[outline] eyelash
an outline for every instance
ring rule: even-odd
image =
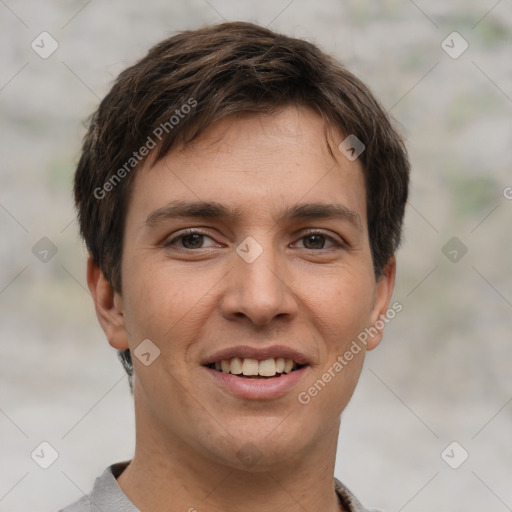
[[[163,247],[171,247],[174,243],[187,236],[195,234],[202,235],[206,236],[213,239],[207,232],[201,229],[197,228],[189,228],[177,236],[171,239],[164,242]],[[303,234],[299,239],[299,240],[308,236],[315,235],[320,235],[333,243],[334,247],[329,248],[325,249],[325,247],[319,250],[326,250],[336,248],[340,248],[347,247],[346,244],[337,240],[333,237],[328,235],[322,231],[311,229]],[[181,247],[180,250],[191,251],[197,251],[205,248],[193,249],[189,249]],[[305,248],[303,249],[314,251],[318,251],[318,249],[309,249]]]

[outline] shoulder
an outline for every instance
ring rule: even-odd
[[[361,503],[349,489],[337,479],[334,478],[335,485],[335,489],[340,501],[344,507],[348,512],[383,512],[378,509],[368,509],[364,507]]]
[[[58,511],[59,512],[90,512],[92,509],[92,502],[88,497],[84,496],[79,500],[68,506]]]
[[[90,495],[85,495],[77,501],[58,511],[61,512],[98,512],[99,509],[103,512],[139,512],[123,492],[117,483],[116,477],[120,475],[130,461],[125,461],[108,466],[101,475],[97,477]]]

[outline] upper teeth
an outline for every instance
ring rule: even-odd
[[[248,358],[243,359],[236,357],[229,360],[224,360],[215,363],[215,368],[216,370],[237,375],[243,374],[245,376],[257,376],[257,375],[270,377],[282,373],[290,373],[295,365],[294,361],[292,359],[278,358],[271,358],[260,361]]]

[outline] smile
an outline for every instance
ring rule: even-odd
[[[240,377],[259,378],[272,378],[279,377],[283,374],[288,374],[303,367],[292,359],[281,357],[259,360],[251,358],[246,358],[234,357],[230,359],[224,359],[208,364],[207,367],[216,371],[228,374],[236,375]]]

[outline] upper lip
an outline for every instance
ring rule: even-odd
[[[239,345],[226,348],[218,351],[209,356],[202,361],[203,366],[223,360],[228,360],[237,357],[243,359],[247,358],[259,360],[263,360],[271,358],[278,358],[291,359],[300,365],[304,365],[308,364],[308,358],[302,353],[289,347],[281,345],[277,345],[266,347],[253,347],[245,345]]]

